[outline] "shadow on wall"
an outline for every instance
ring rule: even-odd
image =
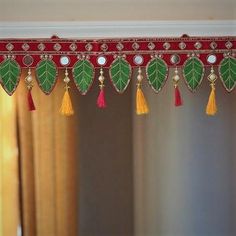
[[[96,81],[90,91],[85,97],[79,96],[79,124],[80,136],[79,140],[80,176],[79,186],[80,192],[80,200],[79,235],[84,236],[133,236],[133,189],[132,130],[131,87],[122,95],[117,94],[110,83],[107,78],[105,85],[106,98],[108,107],[102,111],[96,107],[96,101],[99,90],[98,82]],[[94,77],[99,78],[98,74]],[[108,79],[108,75],[105,75]]]

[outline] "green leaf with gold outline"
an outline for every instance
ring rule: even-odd
[[[92,84],[94,76],[94,68],[91,62],[85,59],[81,60],[80,60],[74,65],[73,70],[73,75],[74,81],[78,89],[81,93],[83,95],[85,95],[88,91]]]
[[[19,64],[14,60],[10,58],[8,58],[0,64],[0,82],[5,91],[10,95],[12,95],[16,89],[19,83],[20,79],[21,70]]]
[[[230,92],[235,88],[236,84],[236,59],[232,57],[227,57],[222,60],[219,67],[219,72],[221,80],[224,86],[228,92]]]
[[[48,95],[49,94],[50,94],[54,87],[56,83],[57,71],[56,65],[55,64],[52,60],[48,59],[47,59],[39,62],[36,68],[36,78],[38,82],[39,86],[44,93]]]
[[[204,66],[202,62],[196,57],[190,57],[185,63],[183,67],[183,75],[187,84],[188,88],[193,92],[195,92],[200,85],[203,79],[204,73]]]
[[[132,72],[130,64],[123,58],[121,57],[119,57],[115,60],[114,60],[110,68],[110,72],[109,70],[111,80],[117,92],[122,93],[124,92],[130,82],[131,70]]]
[[[154,58],[147,64],[146,69],[147,79],[153,90],[157,93],[163,88],[167,79],[168,72],[168,68],[164,60],[160,58]]]

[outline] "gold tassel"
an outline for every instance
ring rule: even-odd
[[[147,103],[147,102],[143,93],[141,89],[141,82],[143,79],[141,68],[139,68],[138,73],[137,79],[138,81],[137,85],[136,100],[136,113],[137,115],[141,115],[149,113],[149,109]]]
[[[71,100],[69,93],[69,88],[68,83],[70,82],[70,78],[69,80],[67,69],[66,68],[64,81],[66,85],[65,86],[65,91],[62,102],[60,110],[60,114],[66,116],[70,116],[74,114],[74,112]]]
[[[208,102],[206,109],[206,114],[210,116],[214,116],[217,112],[216,98],[215,91],[215,82],[217,79],[217,77],[215,73],[214,72],[213,66],[211,69],[211,72],[209,76],[208,75],[208,80],[212,83],[210,84],[211,88],[211,91]]]

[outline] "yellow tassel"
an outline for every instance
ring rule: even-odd
[[[70,116],[74,114],[74,112],[71,100],[69,93],[69,88],[68,84],[70,81],[69,76],[68,78],[68,74],[67,67],[65,71],[65,76],[64,80],[65,84],[65,91],[62,102],[60,110],[60,114],[66,116]]]
[[[137,115],[141,115],[149,113],[149,109],[144,95],[140,87],[140,84],[137,85],[136,101],[136,113]]]
[[[142,72],[141,68],[139,66],[137,80],[138,81],[137,84],[136,101],[136,113],[137,115],[141,115],[149,113],[149,109],[147,103],[147,102],[143,93],[141,89],[141,83],[143,79]]]
[[[74,114],[74,111],[72,105],[71,99],[69,93],[68,88],[66,88],[66,90],[64,94],[60,110],[60,114],[66,116],[70,116]]]
[[[212,82],[211,87],[212,88],[209,98],[208,103],[206,109],[206,114],[209,115],[214,116],[217,112],[216,98],[215,93],[215,86]]]
[[[214,71],[213,65],[211,68],[211,72],[209,76],[208,75],[208,80],[212,83],[210,84],[211,88],[211,91],[208,102],[206,109],[206,114],[210,116],[214,116],[217,112],[216,98],[215,91],[215,82],[217,79],[217,77]]]

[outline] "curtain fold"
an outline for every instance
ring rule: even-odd
[[[18,226],[20,225],[19,202],[19,198],[18,163],[17,135],[16,120],[15,97],[9,97],[2,88],[0,91],[0,236],[13,236],[17,235]]]
[[[17,104],[19,132],[19,146],[22,172],[23,200],[23,222],[24,236],[73,236],[77,235],[77,206],[78,202],[77,187],[77,178],[76,171],[77,167],[76,148],[75,141],[77,137],[77,130],[76,128],[77,116],[69,117],[62,117],[59,113],[60,104],[64,91],[62,82],[58,82],[57,87],[52,93],[49,100],[47,95],[43,94],[37,86],[33,88],[32,93],[37,111],[31,112],[28,111],[27,102],[27,91],[24,83],[25,71],[22,76],[21,82],[17,91]],[[59,74],[60,78],[63,78],[63,74]]]

